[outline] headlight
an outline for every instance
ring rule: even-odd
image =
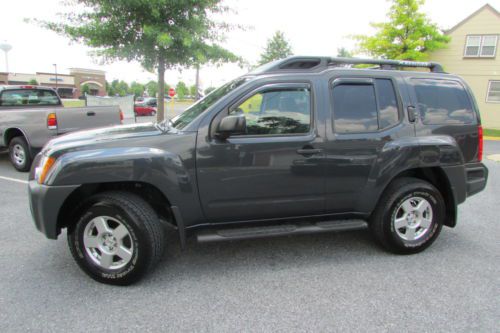
[[[43,156],[38,166],[36,167],[35,172],[35,179],[39,184],[43,184],[45,180],[48,173],[54,164],[56,159],[53,157]]]

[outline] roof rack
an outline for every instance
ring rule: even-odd
[[[404,67],[423,68],[429,68],[430,71],[434,73],[445,73],[442,67],[439,63],[431,62],[421,62],[401,60],[372,59],[352,58],[328,57],[315,57],[293,56],[264,65],[253,71],[253,73],[262,73],[279,71],[284,70],[289,70],[293,71],[298,70],[315,70],[313,71],[323,70],[329,67],[342,66],[348,66],[364,64],[373,65],[378,65],[380,69],[395,69]]]

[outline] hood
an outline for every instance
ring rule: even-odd
[[[122,141],[128,139],[137,139],[150,136],[156,136],[164,133],[153,123],[133,124],[98,128],[74,132],[57,137],[48,142],[43,149],[42,153],[50,155],[57,151],[65,151],[85,149],[89,148],[91,146],[99,146]]]

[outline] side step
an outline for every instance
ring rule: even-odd
[[[258,238],[273,237],[278,236],[302,234],[308,234],[335,231],[357,230],[366,228],[367,224],[365,221],[359,220],[339,220],[335,221],[327,221],[311,223],[291,224],[286,224],[267,226],[247,227],[226,229],[212,230],[209,229],[200,231],[197,235],[197,242],[209,242]]]

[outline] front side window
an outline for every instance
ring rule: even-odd
[[[496,48],[498,39],[497,35],[473,35],[467,36],[466,41],[465,52],[464,57],[495,57],[496,53]]]
[[[247,131],[246,135],[269,135],[292,134],[302,134],[310,132],[311,116],[311,97],[309,88],[273,88],[268,90],[264,90],[253,95],[241,103],[230,112],[230,115],[242,114],[246,117]]]
[[[22,89],[17,89],[15,90],[5,90],[1,93],[0,104],[2,106],[42,106],[59,105],[59,99],[54,91],[50,90]]]
[[[413,79],[418,105],[421,115],[423,124],[465,124],[472,123],[475,118],[471,102],[463,86],[459,82],[447,80],[423,79]]]
[[[387,79],[376,79],[371,83],[363,83],[363,82],[339,84],[334,86],[332,95],[333,101],[334,127],[336,133],[350,133],[373,132],[391,127],[399,122],[399,115],[397,97],[391,80]]]
[[[489,81],[487,98],[487,102],[500,103],[500,81]]]
[[[174,128],[181,130],[191,123],[192,121],[208,109],[223,97],[231,92],[249,80],[251,79],[247,77],[245,78],[239,78],[232,81],[218,88],[191,106],[179,115],[175,117],[171,120],[170,125]],[[167,119],[164,121],[168,121]]]

